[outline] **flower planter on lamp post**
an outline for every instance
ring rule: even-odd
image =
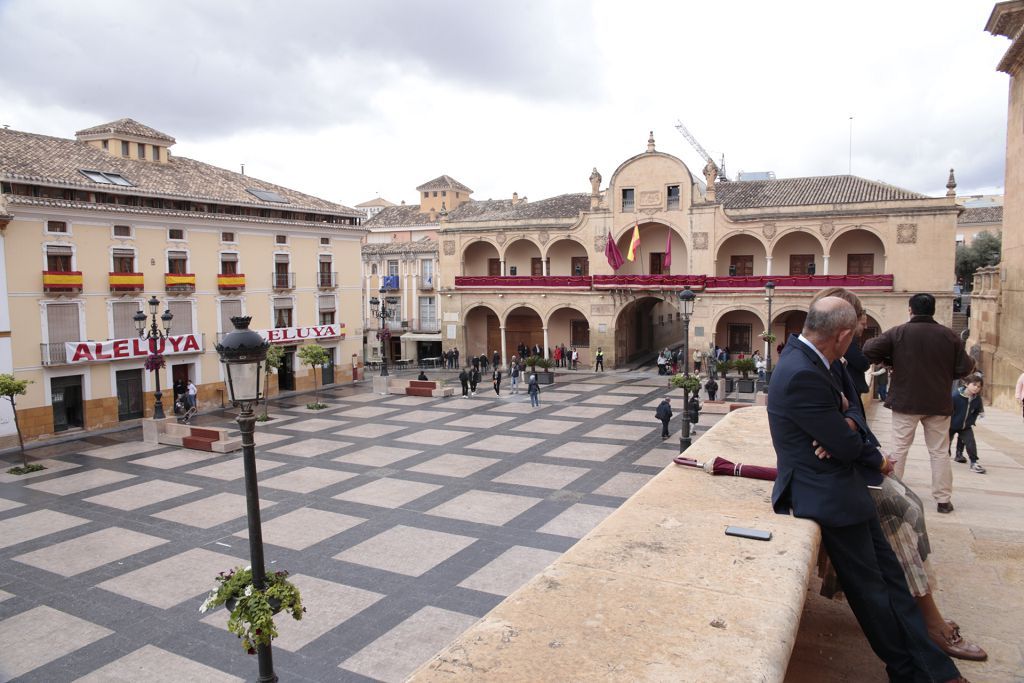
[[[165,419],[160,382],[160,372],[165,366],[162,353],[162,345],[158,346],[159,342],[166,340],[169,335],[173,316],[168,309],[159,318],[161,325],[158,325],[157,318],[160,303],[157,297],[153,296],[147,301],[150,311],[149,317],[140,308],[133,318],[139,337],[148,341],[150,354],[146,362],[146,369],[153,371],[155,379],[154,406],[153,418],[157,420]],[[149,330],[145,327],[150,319]]]

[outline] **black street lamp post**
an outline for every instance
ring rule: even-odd
[[[773,327],[772,310],[772,305],[774,290],[776,285],[773,281],[769,280],[764,285],[768,306],[768,322],[767,331],[770,336]],[[770,381],[772,369],[772,341],[767,342],[766,374],[765,387]]]
[[[247,512],[249,545],[254,589],[262,592],[266,586],[266,579],[256,467],[254,438],[255,420],[254,408],[262,397],[264,389],[261,384],[269,342],[256,332],[249,329],[250,317],[231,317],[234,329],[223,337],[216,349],[224,366],[228,394],[233,405],[241,409],[236,421],[241,433]],[[259,683],[273,683],[279,680],[274,672],[271,645],[257,645]]]
[[[684,377],[689,378],[689,348],[688,344],[690,319],[693,311],[696,295],[689,287],[685,287],[679,294],[683,325],[683,371]],[[684,399],[682,425],[680,440],[680,453],[684,452],[692,444],[689,405],[689,389],[684,384]]]
[[[379,321],[379,327],[377,335],[381,343],[381,371],[380,376],[389,376],[387,365],[387,345],[391,334],[386,321],[397,319],[398,312],[395,307],[398,303],[398,298],[394,296],[387,296],[385,287],[379,289],[380,297],[371,297],[369,301],[372,315]]]
[[[162,326],[158,325],[157,318],[160,303],[157,297],[153,296],[147,301],[150,311],[149,317],[140,308],[133,318],[139,337],[149,341],[149,350],[151,355],[158,355],[158,347],[162,355],[162,349],[158,344],[169,336],[173,315],[166,309],[159,319]],[[153,419],[165,419],[160,382],[160,367],[153,369],[155,380],[154,405]],[[147,320],[151,321],[147,330]]]

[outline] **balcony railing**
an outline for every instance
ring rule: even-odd
[[[687,287],[696,290],[745,291],[763,288],[766,282],[771,281],[775,283],[777,290],[819,289],[834,286],[862,289],[892,290],[893,274],[856,275],[712,276],[687,274],[683,275],[605,275],[583,276],[456,276],[455,281],[456,288],[472,289],[537,288],[553,288],[586,290],[627,289],[672,290]]]
[[[74,363],[145,359],[149,355],[150,341],[132,337],[133,338],[99,341],[40,343],[41,361],[42,366],[66,365]],[[198,349],[192,348],[176,353],[202,353],[205,348],[205,333],[190,333],[198,339]],[[68,358],[67,352],[68,344],[72,344],[72,350],[77,346],[81,346],[81,358]],[[173,345],[165,341],[164,354],[169,355],[177,355],[172,351]],[[172,337],[179,337],[183,335],[172,335]]]
[[[241,290],[245,289],[246,282],[244,274],[217,274],[217,286],[220,291],[228,291]]]
[[[195,274],[187,274],[165,273],[165,291],[170,292],[194,292],[196,285],[196,278]]]
[[[635,204],[634,200],[622,200],[622,212],[634,212]]]
[[[700,275],[662,275],[598,275],[592,276],[594,289],[681,289],[688,286],[693,289],[702,289],[705,285],[706,276]]]
[[[55,293],[80,292],[83,288],[83,275],[81,271],[42,271],[43,287],[43,292]]]
[[[144,288],[144,275],[141,273],[125,273],[109,273],[109,287],[112,292],[123,292],[142,291]]]
[[[272,288],[276,290],[285,290],[294,289],[295,285],[295,273],[274,272],[272,275]]]
[[[837,286],[858,289],[870,288],[874,289],[889,290],[893,288],[894,276],[890,274],[874,274],[872,275],[808,275],[764,276],[722,276],[706,278],[705,288],[710,291],[736,289],[740,290],[753,289],[763,289],[768,280],[774,283],[777,291],[781,289],[818,289]]]
[[[319,288],[333,288],[337,287],[337,272],[329,272],[319,271],[317,274],[317,283]]]
[[[419,279],[419,290],[434,290],[434,276],[426,276]]]
[[[592,276],[456,276],[455,281],[456,287],[473,288],[514,287],[520,288],[529,287],[549,287],[587,289],[591,289]]]
[[[418,318],[410,321],[409,329],[414,332],[429,333],[436,333],[441,331],[441,321],[437,318]]]

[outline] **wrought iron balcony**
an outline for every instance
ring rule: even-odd
[[[194,292],[196,287],[196,278],[195,274],[165,273],[165,291],[170,292]]]
[[[329,272],[319,271],[317,274],[317,286],[322,289],[337,288],[337,272]]]
[[[295,285],[295,273],[287,272],[274,272],[271,277],[272,279],[272,288],[276,290],[287,290],[294,289]]]

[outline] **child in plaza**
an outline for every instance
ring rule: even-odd
[[[980,374],[974,373],[965,378],[963,385],[953,392],[953,412],[949,426],[950,445],[952,445],[953,435],[957,435],[957,441],[955,461],[962,463],[967,462],[963,454],[965,447],[970,461],[970,470],[976,473],[983,474],[987,471],[978,461],[977,445],[973,432],[973,427],[977,419],[984,413],[982,398],[980,394],[983,386],[983,379]]]
[[[709,377],[709,378],[705,384],[704,387],[708,394],[708,401],[715,401],[718,388],[717,381]]]

